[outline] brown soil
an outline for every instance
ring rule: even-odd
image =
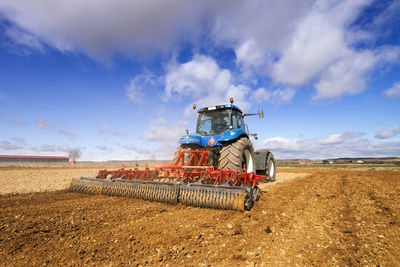
[[[22,169],[8,168],[6,169],[0,169],[0,194],[19,193],[23,193],[40,192],[60,190],[68,188],[73,178],[78,178],[82,176],[87,177],[95,177],[99,169],[100,168],[77,169],[79,168],[36,168]]]
[[[301,265],[329,266],[360,265],[400,266],[400,172],[379,170],[339,170],[291,169],[279,169],[277,183],[262,185],[264,193],[250,212],[242,212],[203,209],[179,205],[173,206],[133,199],[102,196],[90,196],[64,191],[18,194],[8,194],[0,196],[0,266],[53,265],[160,265],[260,265],[274,266]],[[32,174],[31,179],[41,179]],[[36,174],[42,176],[42,171]]]

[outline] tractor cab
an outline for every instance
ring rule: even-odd
[[[233,105],[222,105],[220,106],[211,107],[200,109],[198,112],[199,114],[197,123],[196,132],[202,136],[221,135],[225,132],[231,129],[238,129],[245,128],[244,125],[242,111],[237,107]]]
[[[199,113],[197,123],[196,132],[182,136],[179,143],[182,145],[187,145],[191,144],[203,147],[222,146],[224,142],[233,140],[243,136],[249,136],[244,123],[242,110],[232,104],[212,106],[199,109],[198,112]]]
[[[232,141],[244,137],[249,138],[250,135],[256,136],[256,134],[250,134],[245,123],[244,122],[244,117],[257,114],[244,114],[238,106],[233,105],[233,99],[230,99],[231,104],[212,106],[199,109],[198,112],[199,113],[197,123],[196,132],[185,135],[181,137],[179,143],[182,145],[189,145],[191,144],[203,147],[222,146],[224,142]],[[263,117],[262,111],[259,111],[259,118]],[[196,105],[193,105],[193,109],[196,110]]]

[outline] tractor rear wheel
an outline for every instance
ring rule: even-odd
[[[246,137],[242,137],[236,141],[224,144],[220,152],[219,163],[219,168],[223,170],[228,170],[237,171],[241,172],[244,168],[249,172],[255,172],[255,156],[253,146],[250,140]]]

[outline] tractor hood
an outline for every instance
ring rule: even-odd
[[[202,139],[200,135],[196,134],[189,134],[181,137],[179,143],[182,144],[196,144],[201,146],[202,142]]]
[[[222,135],[203,136],[196,134],[188,134],[190,135],[186,135],[182,136],[179,142],[181,144],[195,144],[203,147],[208,146],[222,146],[222,143],[217,142],[217,141],[221,136]]]
[[[244,135],[248,136],[247,135],[247,133],[241,129],[232,129],[225,132],[221,135],[201,136],[200,134],[196,133],[186,135],[182,136],[179,142],[181,144],[195,144],[203,147],[208,146],[222,146],[223,142],[234,140]]]

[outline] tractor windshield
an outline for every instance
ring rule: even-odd
[[[204,136],[213,135],[217,135],[221,134],[229,129],[230,123],[229,124],[231,110],[227,109],[214,110],[202,112],[199,115],[197,124],[197,128],[196,132]]]

